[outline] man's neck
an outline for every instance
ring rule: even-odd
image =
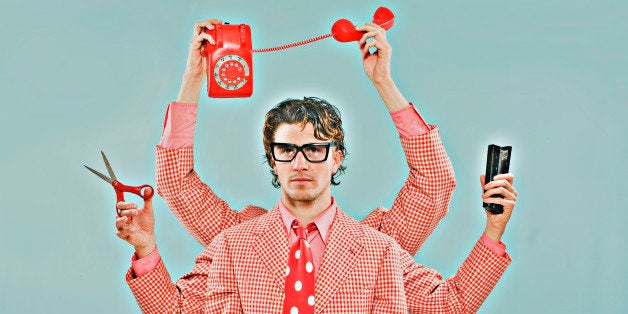
[[[326,195],[322,195],[315,200],[311,201],[300,201],[294,200],[287,196],[288,195],[282,194],[281,200],[284,205],[292,215],[296,218],[304,225],[309,224],[332,204],[331,197],[330,193],[323,193]]]

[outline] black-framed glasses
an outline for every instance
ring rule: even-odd
[[[334,146],[334,142],[314,143],[310,143],[299,146],[289,143],[280,143],[272,142],[270,145],[271,153],[275,161],[284,162],[289,162],[293,160],[299,152],[302,152],[306,160],[315,163],[326,161],[329,153],[330,147]]]

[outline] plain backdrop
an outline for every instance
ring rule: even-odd
[[[358,24],[369,22],[377,6],[386,5],[395,12],[397,21],[387,35],[393,49],[392,72],[399,87],[429,123],[437,124],[456,171],[457,187],[448,213],[417,255],[416,260],[451,277],[483,231],[485,218],[480,199],[479,175],[484,171],[487,144],[513,145],[511,170],[520,196],[503,239],[514,260],[479,312],[489,313],[628,313],[626,260],[627,178],[628,68],[626,2],[622,1],[357,1],[84,1],[72,0],[54,1],[2,0],[0,7],[0,313],[136,313],[140,312],[124,280],[133,249],[115,236],[114,217],[115,194],[110,186],[84,169],[83,164],[105,171],[99,151],[106,152],[119,179],[128,185],[154,184],[154,146],[159,142],[166,104],[176,98],[194,22],[216,16],[226,21],[251,25],[254,48],[277,46],[328,33],[335,19],[346,18]],[[327,99],[341,109],[349,154],[341,185],[332,191],[341,207],[358,220],[379,205],[390,207],[408,172],[395,126],[363,70],[356,43],[340,43],[330,38],[310,45],[277,52],[254,55],[254,94],[251,98],[213,99],[201,94],[195,142],[196,171],[235,210],[251,203],[269,208],[279,199],[263,159],[261,131],[264,113],[276,103],[288,97],[319,96]],[[188,271],[202,248],[179,224],[160,197],[155,198],[157,241],[163,258],[174,280]]]

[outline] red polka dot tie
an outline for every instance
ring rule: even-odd
[[[314,313],[314,303],[315,299],[314,294],[314,271],[313,258],[309,242],[307,240],[307,233],[318,229],[314,223],[310,223],[307,227],[307,229],[303,227],[299,221],[295,219],[292,224],[292,228],[297,235],[298,239],[292,246],[289,253],[288,261],[288,265],[286,269],[285,294],[283,309],[283,314],[297,314]]]

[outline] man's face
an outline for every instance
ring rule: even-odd
[[[289,162],[273,161],[273,167],[279,179],[282,190],[282,194],[288,202],[314,202],[321,199],[330,197],[330,191],[331,177],[338,169],[342,161],[342,153],[333,147],[330,147],[328,156],[326,160],[321,162],[311,162],[307,160],[302,152],[298,152],[293,160]],[[275,143],[283,143],[294,144],[298,146],[313,143],[325,143],[329,141],[322,141],[315,138],[313,125],[310,123],[306,124],[304,129],[300,124],[291,124],[283,123],[277,128],[274,139]]]

